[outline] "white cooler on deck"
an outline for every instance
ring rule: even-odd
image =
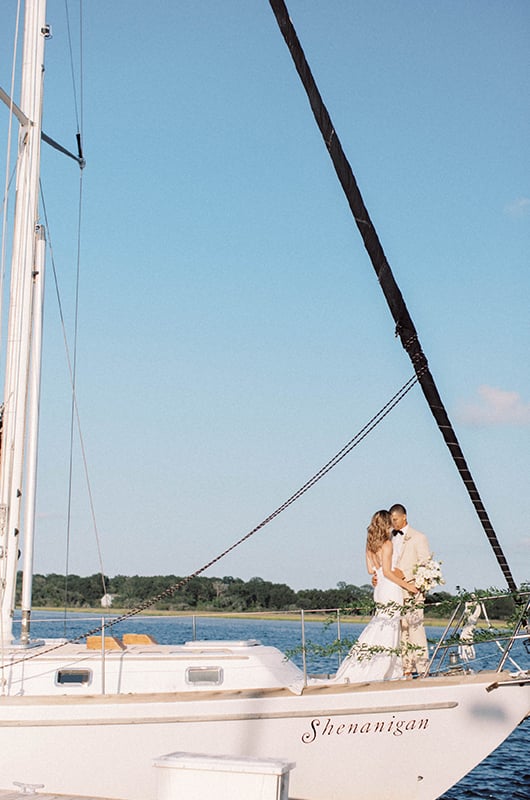
[[[237,800],[242,797],[251,800],[288,800],[290,770],[294,768],[295,763],[274,759],[247,757],[219,756],[181,752],[176,752],[156,758],[153,763],[157,770],[158,800]]]

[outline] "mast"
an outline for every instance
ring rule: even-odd
[[[36,267],[37,241],[43,237],[43,230],[38,220],[40,156],[45,40],[49,35],[49,29],[45,22],[46,0],[26,0],[25,12],[20,109],[25,118],[20,119],[12,257],[8,329],[7,333],[2,441],[0,472],[0,569],[1,593],[0,616],[0,644],[6,646],[12,642],[12,621],[15,602],[16,579],[20,545],[21,507],[23,495],[24,458],[31,361],[34,285],[42,266]],[[32,423],[32,436],[36,437],[36,424]]]
[[[40,410],[40,380],[42,360],[42,342],[46,238],[44,226],[37,226],[36,233],[37,242],[33,275],[33,300],[32,313],[33,319],[30,361],[28,418],[26,468],[23,518],[24,522],[24,552],[21,603],[21,632],[20,639],[22,644],[29,644],[30,619],[32,603],[34,540],[38,456],[38,437]]]
[[[316,121],[321,133],[375,272],[396,325],[396,333],[409,357],[426,400],[458,470],[510,590],[516,593],[517,587],[506,559],[482,501],[439,393],[412,320],[365,205],[354,175],[312,74],[301,45],[283,0],[269,0],[279,26],[307,95]]]

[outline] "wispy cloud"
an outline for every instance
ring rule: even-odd
[[[457,417],[461,423],[476,427],[497,426],[503,425],[522,426],[530,425],[530,402],[524,402],[519,393],[507,391],[494,387],[483,385],[478,388],[478,398],[462,403],[457,410]]]
[[[515,199],[510,203],[507,204],[504,209],[504,213],[509,216],[518,218],[530,215],[530,198],[522,196]]]

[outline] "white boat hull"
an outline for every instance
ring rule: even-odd
[[[158,646],[146,638],[131,645],[107,635],[104,626],[100,637],[88,635],[86,647],[74,641],[30,642],[31,584],[36,478],[45,238],[39,215],[39,176],[45,40],[50,36],[44,0],[26,1],[20,108],[7,103],[20,122],[13,240],[6,247],[12,251],[10,305],[6,341],[0,470],[0,655],[1,659],[0,736],[0,789],[11,790],[15,782],[42,785],[47,793],[87,796],[123,800],[157,800],[157,758],[173,752],[276,759],[295,763],[288,794],[295,800],[434,800],[498,746],[530,711],[529,679],[487,673],[370,684],[346,684],[342,675],[305,686],[304,674],[275,649],[250,641]],[[413,342],[415,369],[432,408],[436,391],[406,308],[399,300],[397,333]],[[12,638],[20,551],[25,555],[20,643]],[[377,274],[392,276],[382,253],[370,256],[386,268]],[[453,457],[459,447],[448,420]],[[144,603],[115,623],[148,606]],[[84,167],[81,151],[74,159]],[[361,195],[352,198],[361,207]],[[397,297],[394,286],[385,288]],[[99,651],[91,645],[99,638]]]
[[[156,757],[176,751],[207,754],[277,758],[297,763],[290,776],[290,797],[302,800],[395,800],[399,798],[433,800],[464,776],[505,739],[530,711],[530,685],[494,672],[364,685],[311,685],[298,696],[286,689],[242,691],[219,691],[111,696],[5,697],[0,700],[1,788],[10,789],[14,781],[43,784],[45,792],[79,794],[129,800],[156,800]],[[391,768],[381,770],[381,754]],[[440,752],[448,753],[441,766]]]

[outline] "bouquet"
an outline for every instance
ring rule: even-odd
[[[441,569],[441,563],[434,560],[432,555],[428,560],[417,564],[413,569],[414,582],[417,589],[423,594],[427,593],[435,585],[445,584]]]

